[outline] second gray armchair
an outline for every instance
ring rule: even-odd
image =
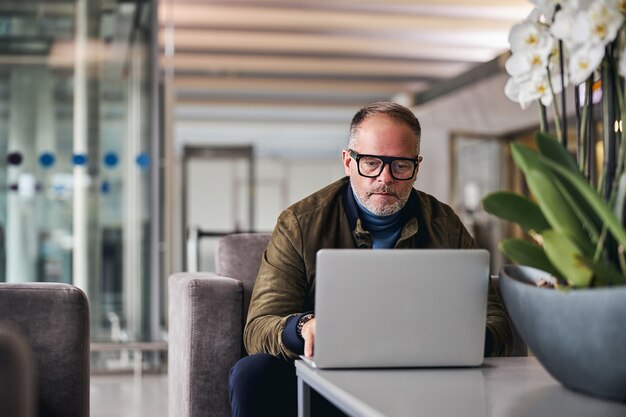
[[[242,343],[243,329],[251,294],[263,253],[272,235],[259,233],[230,235],[220,239],[216,254],[216,273],[178,273],[169,277],[169,391],[170,417],[230,416],[230,407],[228,397],[228,374],[231,368],[245,353]]]
[[[263,253],[270,239],[271,234],[237,234],[223,237],[218,244],[216,255],[216,273],[178,273],[169,277],[169,369],[170,417],[230,416],[230,407],[228,397],[228,375],[231,368],[245,353],[242,342],[244,325],[252,291]],[[514,330],[513,355],[526,356],[525,345]],[[497,290],[497,279],[493,282]]]
[[[90,375],[89,358],[89,305],[86,295],[78,288],[68,284],[52,283],[0,283],[0,417],[31,417],[35,416],[68,417],[89,417],[89,379]]]

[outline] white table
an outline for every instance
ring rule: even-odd
[[[555,416],[574,417],[626,417],[626,403],[607,401],[576,393],[564,388],[546,372],[533,356],[520,358],[488,358],[481,368],[431,369],[322,370],[311,367],[300,359],[295,363],[298,380],[298,417],[309,417],[309,397],[311,387],[350,416],[387,417],[413,416],[444,417],[539,417]]]

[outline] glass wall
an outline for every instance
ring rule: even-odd
[[[158,280],[150,261],[151,241],[155,240],[151,199],[155,177],[152,167],[156,133],[152,129],[153,114],[152,61],[153,17],[152,3],[148,1],[133,2],[92,0],[64,1],[26,1],[0,2],[0,281],[13,282],[47,281],[73,283],[85,291],[90,299],[92,340],[117,342],[151,340],[159,337],[151,320],[151,298],[158,303]]]

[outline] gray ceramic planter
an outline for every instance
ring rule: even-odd
[[[562,291],[536,287],[533,283],[546,276],[545,272],[532,268],[512,265],[501,268],[499,283],[504,304],[515,326],[530,349],[548,372],[565,386],[574,390],[610,399],[626,401],[626,286],[621,287]]]

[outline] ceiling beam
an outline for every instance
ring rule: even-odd
[[[443,78],[455,76],[469,67],[467,63],[407,61],[399,61],[366,59],[320,58],[264,57],[254,57],[237,55],[217,54],[177,54],[173,57],[161,56],[161,66],[165,68],[172,68],[176,71],[196,71],[211,74],[225,74],[235,76],[242,73],[257,74],[262,74],[302,76],[316,78],[312,75],[331,77],[352,77],[356,79],[360,77],[375,79],[389,77],[401,77],[406,79],[435,78]]]
[[[293,54],[297,55],[312,54],[344,56],[370,56],[392,58],[401,58],[482,62],[489,60],[503,50],[499,48],[485,47],[449,46],[443,49],[440,45],[417,42],[410,39],[364,39],[358,36],[343,36],[323,34],[307,34],[297,33],[287,34],[247,31],[198,30],[193,29],[175,29],[172,38],[162,30],[158,36],[162,48],[173,39],[175,51],[188,52],[211,52],[230,51],[244,54],[250,52],[270,54]]]
[[[325,1],[307,0],[210,0],[213,4],[246,5],[252,5],[268,7],[287,6],[311,7],[330,9],[337,7],[348,7],[357,8],[378,6],[388,8],[392,8],[416,5],[432,5],[434,0],[329,0]],[[532,8],[528,0],[475,0],[470,2],[467,0],[436,0],[439,5],[461,7],[470,5],[474,7],[511,8]],[[206,3],[206,0],[176,0],[177,3]],[[160,0],[163,1],[172,1],[170,0]]]
[[[273,92],[288,92],[292,91],[299,92],[365,92],[382,93],[404,91],[417,91],[423,89],[427,84],[423,82],[378,82],[374,83],[349,80],[298,80],[246,78],[228,77],[204,77],[174,76],[173,81],[173,86],[176,90],[187,91],[240,92],[268,91]]]
[[[175,104],[179,107],[188,107],[199,110],[201,112],[213,112],[217,114],[226,113],[236,113],[237,111],[248,112],[252,115],[259,112],[273,112],[277,111],[286,112],[300,112],[304,113],[313,111],[326,114],[330,116],[339,111],[353,112],[355,103],[340,103],[329,101],[325,103],[311,103],[303,101],[297,101],[253,102],[255,101],[243,102],[230,100],[190,99],[176,99]],[[319,105],[324,104],[324,107]]]
[[[476,0],[470,2],[466,0],[439,0],[435,2],[431,0],[346,0],[324,1],[298,0],[211,0],[211,5],[245,7],[284,8],[306,10],[319,10],[353,12],[359,11],[364,12],[415,14],[426,14],[432,16],[453,16],[469,18],[506,19],[521,20],[532,10],[533,6],[528,0]],[[206,3],[206,0],[176,0],[176,5]],[[171,6],[170,0],[161,0],[163,4],[168,2]]]
[[[196,27],[230,27],[236,29],[246,28],[304,30],[363,30],[372,32],[377,31],[437,31],[460,32],[471,30],[499,30],[507,34],[512,25],[521,19],[495,19],[475,18],[469,19],[465,16],[437,16],[418,14],[351,11],[339,11],[316,9],[298,9],[283,7],[232,6],[223,4],[191,3],[175,3],[170,5],[163,3],[164,7],[159,8],[159,24],[164,25],[172,23],[174,27],[191,26]]]

